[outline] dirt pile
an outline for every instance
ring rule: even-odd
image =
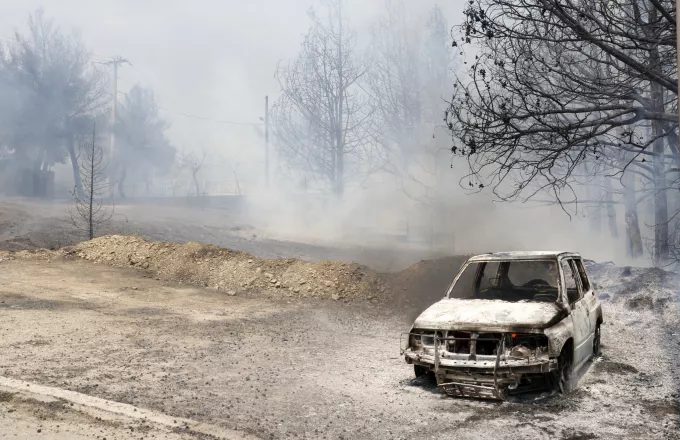
[[[414,313],[418,313],[437,301],[444,297],[449,286],[469,256],[455,256],[431,260],[423,260],[398,273],[391,274],[390,283],[393,287],[390,300],[397,306],[413,309]]]
[[[0,259],[43,259],[78,258],[119,267],[131,267],[147,271],[157,278],[213,288],[234,295],[244,292],[258,291],[300,297],[330,298],[336,300],[352,300],[359,299],[387,302],[396,307],[411,310],[416,314],[443,297],[448,287],[467,257],[463,256],[421,261],[398,273],[381,273],[361,264],[332,261],[310,262],[297,259],[262,259],[246,253],[193,242],[184,244],[149,241],[141,237],[112,235],[97,238],[55,251],[43,249],[14,252],[0,252]]]
[[[28,250],[21,250],[17,251],[9,250],[0,250],[0,262],[11,260],[49,260],[63,258],[65,253],[62,251],[55,251],[46,249]]]
[[[364,266],[352,263],[324,261],[320,262],[308,262],[292,259],[264,260],[242,252],[238,252],[199,243],[176,244],[161,242],[151,242],[139,237],[119,236],[105,236],[61,250],[65,256],[75,256],[88,260],[121,267],[132,267],[149,271],[159,278],[209,287],[235,295],[241,292],[260,291],[283,293],[288,296],[332,298],[336,300],[347,299],[377,299],[389,291],[388,281],[380,274]]]
[[[146,271],[156,278],[208,287],[234,295],[244,292],[263,292],[286,296],[328,298],[336,300],[369,300],[387,302],[396,307],[411,310],[416,314],[444,296],[447,288],[465,260],[464,256],[421,261],[400,272],[394,273],[381,273],[361,264],[332,261],[310,262],[297,259],[262,259],[246,253],[193,242],[185,244],[149,241],[141,237],[113,235],[97,238],[55,251],[43,249],[14,252],[0,252],[0,259],[47,259],[80,258],[98,263],[122,267],[131,267]]]
[[[297,259],[262,259],[246,253],[193,242],[184,244],[149,241],[141,237],[112,235],[98,238],[55,251],[43,249],[14,252],[0,252],[0,260],[25,259],[43,259],[80,258],[99,263],[121,267],[131,267],[146,271],[156,278],[212,288],[234,295],[251,292],[261,292],[281,296],[325,298],[337,300],[370,300],[384,302],[402,310],[408,310],[414,318],[423,310],[444,296],[448,287],[468,256],[460,256],[421,261],[397,273],[381,273],[361,264],[332,261],[310,262]],[[680,276],[655,268],[618,267],[610,263],[599,263],[590,262],[587,266],[597,294],[602,301],[619,303],[631,310],[650,310],[663,311],[665,315],[674,308],[667,306],[680,300]]]

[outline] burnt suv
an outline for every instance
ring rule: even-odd
[[[402,335],[402,352],[407,363],[414,365],[415,375],[434,374],[439,388],[452,395],[505,399],[509,394],[536,389],[549,389],[566,393],[573,387],[574,373],[600,352],[600,329],[603,322],[602,308],[593,290],[580,254],[568,252],[503,252],[474,256],[465,263],[449,288],[444,298],[427,309],[416,319],[410,331]]]

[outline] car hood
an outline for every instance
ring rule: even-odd
[[[414,328],[441,330],[457,329],[464,330],[478,330],[501,331],[510,330],[514,328],[534,328],[538,329],[549,327],[560,319],[566,313],[554,303],[530,302],[510,302],[495,300],[443,299],[425,310],[415,321]]]

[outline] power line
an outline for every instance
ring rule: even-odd
[[[157,109],[187,117],[211,122],[215,122],[234,125],[255,126],[259,126],[266,125],[262,122],[245,122],[233,121],[218,119],[209,118],[177,111],[158,106],[155,106]]]
[[[156,109],[171,113],[190,118],[210,122],[222,123],[223,124],[246,126],[266,126],[265,122],[248,122],[227,120],[212,118],[191,114],[170,109],[154,105]],[[133,66],[133,70],[139,73],[141,73],[145,80],[147,80],[150,84],[154,83],[150,79],[146,71],[138,65],[137,66]]]
[[[18,44],[18,43],[15,39],[7,37],[1,36],[0,37],[0,41],[2,41],[8,44]]]
[[[263,122],[244,122],[223,120],[204,117],[202,116],[193,115],[169,109],[155,105],[152,106],[156,109],[172,113],[187,117],[206,121],[211,122],[215,122],[235,125],[250,126],[261,126],[266,124]],[[118,95],[128,96],[128,93],[118,91]]]
[[[99,55],[95,54],[91,53],[89,54],[91,58],[95,58],[103,60],[110,60],[114,57]]]

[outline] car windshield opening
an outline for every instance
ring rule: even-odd
[[[515,260],[517,261],[502,261],[474,262],[467,266],[449,293],[448,298],[498,300],[514,302],[555,302],[558,298],[559,275],[557,262],[553,260],[538,261]]]

